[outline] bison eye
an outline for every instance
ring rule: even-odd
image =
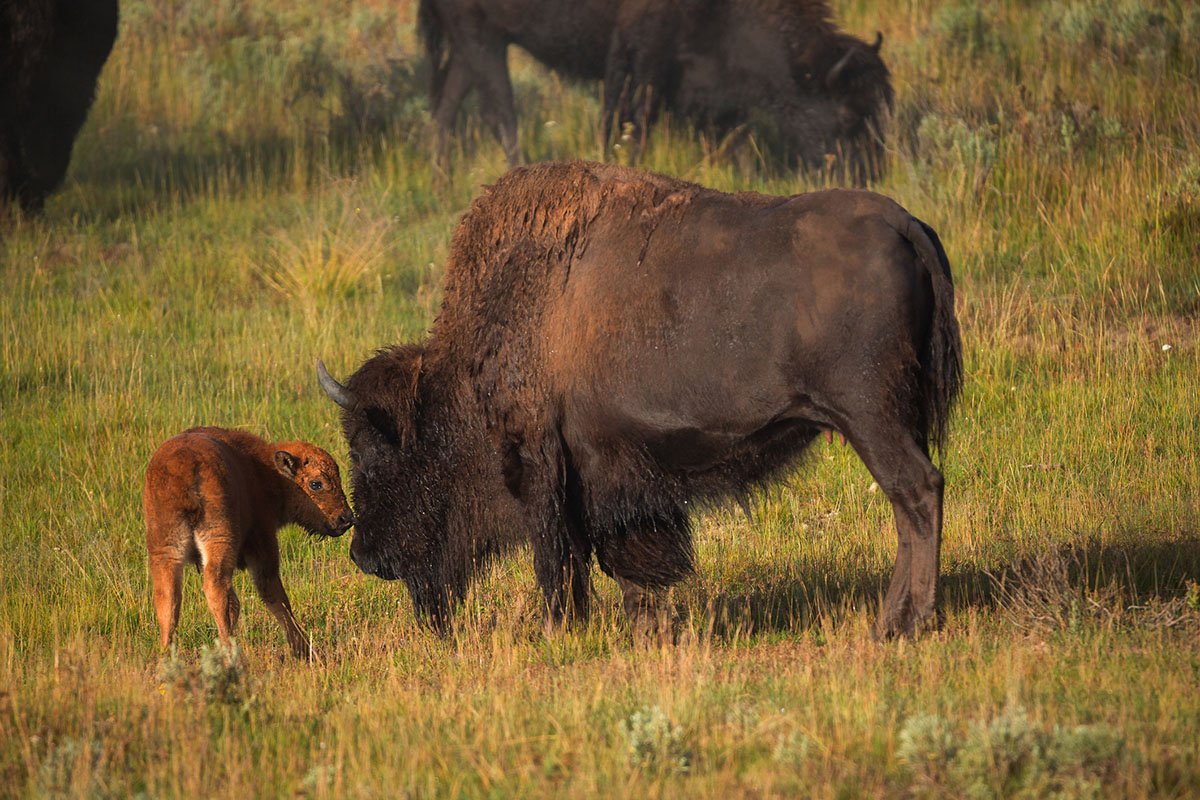
[[[314,491],[320,491],[323,489],[323,485],[321,481],[317,480],[313,480],[309,482],[309,487]]]
[[[358,452],[353,450],[349,451],[349,457],[352,463],[357,464],[361,460]]]

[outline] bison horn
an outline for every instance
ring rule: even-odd
[[[883,42],[883,36],[881,32],[877,31],[874,43],[871,46],[872,51],[877,54],[879,53]]]
[[[322,360],[318,359],[316,363],[317,374],[319,383],[326,395],[343,409],[352,410],[357,406],[357,401],[353,393],[329,374]]]
[[[858,46],[856,45],[848,48],[842,57],[832,68],[829,72],[825,80],[827,88],[832,88],[836,83],[841,73],[858,50]]]

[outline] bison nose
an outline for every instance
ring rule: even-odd
[[[354,523],[354,517],[351,511],[345,511],[336,519],[336,527],[339,533],[339,535],[346,532]]]

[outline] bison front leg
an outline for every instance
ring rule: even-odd
[[[551,485],[537,488],[527,499],[533,531],[533,546],[535,574],[545,599],[548,627],[558,627],[567,622],[581,622],[586,620],[590,612],[591,584],[590,576],[591,552],[581,523],[571,511],[565,499],[565,491],[560,487]]]
[[[502,437],[502,470],[507,488],[524,506],[530,528],[535,574],[545,599],[548,629],[559,627],[565,622],[584,621],[589,614],[591,593],[590,572],[592,552],[579,504],[577,479],[570,466],[570,461],[559,433],[528,438],[520,430]]]
[[[556,628],[568,622],[581,622],[586,620],[590,612],[591,583],[590,578],[590,559],[574,551],[564,520],[553,518],[538,526],[533,543],[535,573],[545,601],[548,627]]]

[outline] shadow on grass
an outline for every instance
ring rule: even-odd
[[[165,205],[185,204],[198,198],[215,196],[235,198],[247,192],[280,187],[289,188],[316,180],[355,174],[386,150],[425,142],[429,125],[425,102],[428,74],[420,59],[388,59],[356,75],[330,62],[300,72],[286,92],[285,115],[274,123],[227,133],[219,122],[206,121],[190,129],[163,132],[155,125],[140,125],[128,118],[116,121],[90,134],[90,140],[77,150],[72,172],[76,181],[88,189],[82,216],[108,220]]]
[[[1151,541],[1137,541],[1149,535],[1143,530],[1124,528],[1104,542],[1094,534],[1080,535],[1078,542],[1052,545],[1041,551],[1025,550],[1009,563],[994,568],[962,567],[943,572],[940,585],[942,611],[955,612],[971,609],[1002,610],[1009,621],[1022,628],[1067,627],[1074,615],[1116,617],[1129,610],[1156,609],[1172,603],[1180,610],[1197,601],[1195,584],[1200,581],[1200,533],[1189,530]],[[744,591],[719,592],[700,601],[700,607],[677,607],[677,613],[692,614],[718,638],[778,632],[802,632],[841,622],[849,612],[866,608],[872,617],[878,612],[891,571],[839,581],[826,578],[807,565],[792,574],[759,582],[760,586]],[[1156,612],[1153,619],[1163,623],[1170,615]],[[1127,619],[1151,619],[1127,614]]]
[[[75,171],[75,178],[84,190],[79,217],[90,221],[107,222],[189,204],[207,198],[235,200],[247,194],[293,187],[297,182],[309,184],[318,179],[352,176],[361,170],[363,162],[381,149],[385,140],[380,135],[325,137],[315,134],[301,139],[285,136],[268,136],[256,139],[230,139],[221,135],[202,141],[144,146],[131,153],[131,147],[114,147],[114,157],[102,160],[97,156]]]

